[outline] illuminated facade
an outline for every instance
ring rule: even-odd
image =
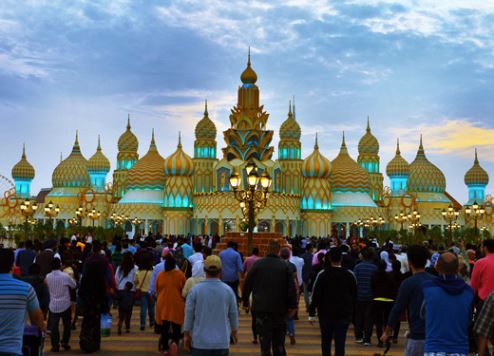
[[[359,228],[353,223],[360,219],[383,217],[388,228],[399,228],[393,217],[401,212],[420,211],[423,225],[445,227],[440,211],[451,205],[461,207],[446,191],[446,181],[442,172],[427,159],[421,138],[415,160],[410,164],[402,157],[398,142],[395,156],[387,165],[386,172],[390,180],[390,187],[384,187],[380,163],[378,139],[372,134],[370,120],[358,145],[358,156],[356,160],[350,156],[343,133],[340,150],[337,156],[331,161],[319,149],[317,135],[312,153],[303,159],[301,153],[301,130],[296,116],[294,103],[289,105],[287,118],[280,127],[276,159],[271,142],[275,133],[268,128],[268,114],[261,104],[257,76],[251,65],[249,54],[247,66],[241,75],[236,104],[230,111],[230,128],[223,132],[224,145],[218,147],[216,126],[209,116],[206,102],[203,118],[196,124],[193,156],[183,151],[180,134],[175,152],[165,158],[159,153],[153,130],[148,151],[142,158],[138,154],[139,141],[132,131],[130,116],[126,128],[118,141],[118,153],[111,183],[106,183],[111,164],[104,154],[99,140],[95,154],[88,161],[81,153],[77,133],[71,154],[59,163],[53,172],[51,190],[41,203],[35,218],[43,220],[43,204],[50,201],[60,206],[61,211],[56,220],[65,225],[80,205],[87,211],[94,208],[102,213],[96,225],[111,226],[111,214],[124,215],[129,218],[125,228],[130,232],[136,228],[129,222],[135,217],[143,222],[139,229],[147,233],[149,229],[166,234],[223,234],[227,231],[239,231],[243,218],[241,210],[229,184],[229,178],[235,171],[241,175],[242,187],[247,185],[246,165],[250,159],[258,166],[260,173],[267,172],[273,179],[267,206],[259,214],[258,229],[278,232],[287,235],[321,236],[359,234]],[[21,218],[15,211],[15,196],[25,198],[30,196],[30,185],[34,175],[34,168],[28,163],[24,149],[21,158],[11,171],[15,186],[3,199],[0,209],[0,220]],[[469,192],[469,202],[483,203],[486,199],[485,190],[489,176],[480,166],[476,154],[474,164],[465,177]],[[82,224],[90,225],[89,219],[83,216]]]

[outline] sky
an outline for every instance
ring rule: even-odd
[[[202,118],[204,99],[208,100],[209,114],[218,127],[218,148],[224,147],[222,131],[227,130],[229,110],[235,103],[240,74],[245,67],[248,45],[252,52],[252,65],[257,73],[262,102],[269,115],[268,128],[276,131],[273,145],[277,147],[279,125],[287,118],[288,102],[295,95],[297,119],[302,128],[302,156],[313,151],[314,137],[318,132],[320,150],[329,159],[336,157],[344,130],[351,155],[356,159],[358,139],[364,134],[367,115],[380,145],[381,173],[394,155],[396,139],[400,139],[402,155],[410,162],[414,159],[422,133],[427,157],[446,174],[448,191],[463,204],[468,199],[463,177],[473,162],[474,148],[478,147],[480,163],[491,174],[494,170],[494,0],[422,0],[399,1],[357,0],[326,1],[320,0],[227,1],[215,0],[115,0],[109,1],[87,0],[1,0],[0,6],[0,174],[10,178],[11,168],[20,158],[24,141],[28,158],[36,170],[31,192],[51,186],[51,175],[62,154],[64,158],[70,153],[77,128],[83,154],[88,159],[95,151],[99,133],[104,151],[115,169],[118,137],[124,132],[128,113],[139,142],[139,154],[147,152],[153,127],[159,152],[165,157],[175,150],[180,130],[185,150],[192,156],[195,123]]]

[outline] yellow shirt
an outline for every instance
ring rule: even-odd
[[[191,288],[198,283],[206,279],[203,277],[190,277],[186,282],[182,290],[182,294],[183,298],[186,298]]]
[[[135,275],[134,281],[136,290],[137,289],[141,289],[142,292],[147,292],[149,291],[150,281],[153,271],[151,270],[138,270]],[[141,285],[142,282],[142,287]]]

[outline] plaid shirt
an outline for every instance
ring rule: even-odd
[[[494,341],[494,291],[490,293],[490,294],[484,302],[483,306],[479,314],[474,327],[475,332],[480,335],[486,337],[492,341]]]

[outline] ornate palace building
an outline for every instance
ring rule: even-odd
[[[332,235],[346,236],[359,234],[358,220],[370,220],[371,224],[384,224],[387,228],[400,229],[401,222],[394,217],[402,213],[406,215],[415,211],[420,214],[420,223],[430,228],[436,226],[443,228],[448,225],[442,214],[443,208],[463,209],[447,192],[445,175],[426,156],[426,152],[421,137],[415,158],[410,164],[402,157],[398,142],[395,156],[387,165],[385,170],[390,180],[390,187],[384,187],[378,140],[372,133],[369,120],[358,146],[358,156],[356,160],[349,154],[343,132],[339,154],[331,160],[320,151],[316,135],[312,153],[305,158],[301,156],[301,131],[295,112],[295,106],[290,105],[286,119],[279,129],[279,143],[276,151],[271,144],[275,131],[268,129],[268,114],[261,103],[256,73],[251,66],[250,54],[246,69],[241,73],[236,105],[230,110],[230,128],[223,132],[223,140],[218,151],[216,126],[209,116],[206,102],[203,118],[198,121],[195,130],[194,152],[192,156],[184,152],[179,135],[176,150],[165,158],[158,150],[153,132],[147,153],[140,158],[138,153],[139,141],[132,131],[130,116],[125,130],[118,140],[118,153],[111,183],[107,182],[110,164],[99,143],[95,153],[87,160],[80,150],[77,133],[70,156],[61,159],[52,176],[52,188],[42,191],[36,198],[39,206],[33,219],[46,220],[45,207],[50,201],[61,208],[54,221],[66,225],[80,206],[82,225],[111,226],[111,216],[124,216],[126,230],[131,234],[138,228],[145,234],[150,230],[166,234],[223,234],[227,231],[239,231],[243,219],[242,212],[229,184],[229,176],[235,172],[241,175],[243,187],[247,185],[246,164],[253,160],[260,171],[268,173],[272,179],[267,206],[258,215],[258,229],[278,232],[287,235],[325,236]],[[0,222],[6,225],[24,222],[19,206],[23,199],[31,197],[30,185],[35,175],[34,167],[28,162],[23,148],[21,160],[12,168],[12,188],[6,191],[0,205]],[[490,202],[485,193],[489,178],[481,167],[476,154],[474,164],[464,177],[468,189],[468,204]],[[92,222],[87,213],[93,209],[102,213]],[[466,223],[461,216],[459,221],[462,225]]]

